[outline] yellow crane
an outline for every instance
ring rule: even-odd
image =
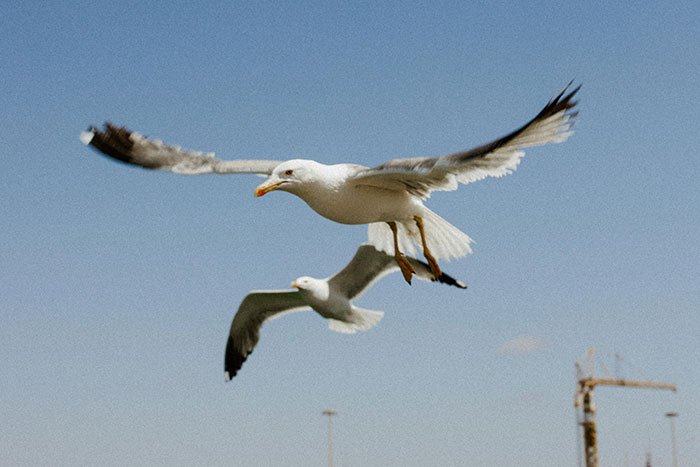
[[[595,378],[594,373],[595,368],[594,349],[590,348],[583,358],[575,363],[577,372],[577,386],[574,403],[575,408],[582,407],[583,416],[580,423],[583,430],[584,449],[585,467],[598,467],[597,444],[597,437],[595,417],[594,390],[595,386],[619,386],[641,388],[652,388],[676,391],[676,384],[650,381],[642,381],[613,378],[608,374],[608,378]],[[606,373],[607,369],[603,366]]]

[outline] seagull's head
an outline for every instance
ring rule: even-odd
[[[315,167],[321,165],[314,161],[308,160],[296,159],[284,162],[278,165],[273,171],[270,177],[256,188],[255,193],[255,197],[260,197],[271,191],[278,190],[286,191],[298,195],[303,188],[318,179],[318,172]]]
[[[298,278],[291,283],[291,286],[299,289],[301,293],[306,296],[310,296],[317,300],[327,300],[329,293],[329,287],[327,281],[306,276],[303,276]]]

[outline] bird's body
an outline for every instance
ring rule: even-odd
[[[350,298],[345,295],[344,291],[333,285],[327,280],[317,279],[306,276],[299,278],[293,282],[293,286],[298,288],[299,292],[310,308],[315,311],[324,318],[331,320],[329,325],[332,329],[347,333],[353,333],[359,330],[365,330],[377,323],[383,314],[382,312],[372,312],[377,319],[367,321],[366,311],[352,304]]]
[[[322,216],[335,222],[354,225],[393,221],[411,221],[415,215],[423,215],[424,207],[420,199],[403,190],[394,190],[368,185],[352,183],[352,179],[361,171],[369,168],[354,164],[343,164],[327,165],[311,160],[295,159],[283,163],[278,166],[279,171],[292,170],[296,174],[303,172],[304,184],[282,186],[278,189],[287,191],[300,197],[316,212]]]
[[[379,251],[371,245],[362,245],[345,268],[329,278],[320,279],[304,276],[297,279],[291,285],[299,290],[253,291],[244,298],[232,322],[225,354],[225,371],[229,378],[233,377],[253,350],[258,341],[260,330],[264,322],[290,312],[312,309],[321,316],[329,320],[329,328],[335,331],[349,334],[370,329],[378,323],[383,316],[383,312],[364,309],[353,305],[352,300],[357,298],[375,282],[398,268],[392,256]],[[408,258],[420,279],[433,280],[432,271],[427,264],[412,258]],[[443,283],[461,288],[466,288],[465,284],[443,273],[439,280]]]
[[[383,251],[392,252],[409,284],[412,273],[410,264],[403,258],[402,251],[412,256],[416,251],[415,246],[419,245],[436,278],[441,274],[436,260],[462,257],[471,252],[471,238],[424,206],[423,201],[434,191],[452,191],[462,184],[470,183],[489,176],[498,177],[511,173],[519,163],[525,147],[565,141],[571,133],[572,119],[578,114],[573,110],[577,103],[572,99],[580,87],[566,94],[568,87],[553,99],[527,124],[503,137],[472,149],[440,157],[394,159],[372,168],[354,164],[325,165],[315,161],[295,159],[284,162],[265,160],[218,160],[211,154],[182,150],[108,124],[104,132],[92,128],[81,135],[81,140],[113,158],[143,167],[191,175],[209,173],[253,173],[270,177],[256,189],[256,197],[275,190],[287,191],[300,197],[321,216],[342,224],[368,224],[368,241]]]

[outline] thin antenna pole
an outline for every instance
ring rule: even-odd
[[[328,438],[329,460],[329,467],[333,467],[333,443],[332,428],[332,424],[331,417],[337,414],[337,412],[333,410],[326,410],[321,413],[328,416]]]
[[[676,444],[675,425],[675,418],[679,414],[676,412],[667,412],[665,416],[669,418],[671,426],[672,447],[673,463],[673,467],[678,467],[677,448]]]

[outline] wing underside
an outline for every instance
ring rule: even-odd
[[[447,191],[456,189],[459,183],[468,183],[488,177],[499,177],[510,173],[515,170],[524,154],[522,148],[565,141],[572,133],[573,119],[578,113],[573,110],[578,103],[572,99],[581,87],[579,86],[567,94],[568,86],[558,96],[553,99],[530,121],[518,129],[503,137],[491,142],[469,150],[441,157],[425,158],[394,159],[376,167],[357,172],[352,182],[359,185],[365,184],[393,190],[406,190],[414,195],[426,199],[435,190]]]
[[[103,131],[93,127],[81,134],[81,140],[84,144],[89,145],[110,158],[132,165],[136,165],[148,169],[168,171],[183,175],[246,173],[262,175],[269,175],[281,161],[245,159],[235,160],[225,160],[217,159],[214,154],[182,149],[178,146],[168,145],[158,140],[149,139],[136,132],[132,132],[123,127],[118,127],[110,123],[105,123]]]

